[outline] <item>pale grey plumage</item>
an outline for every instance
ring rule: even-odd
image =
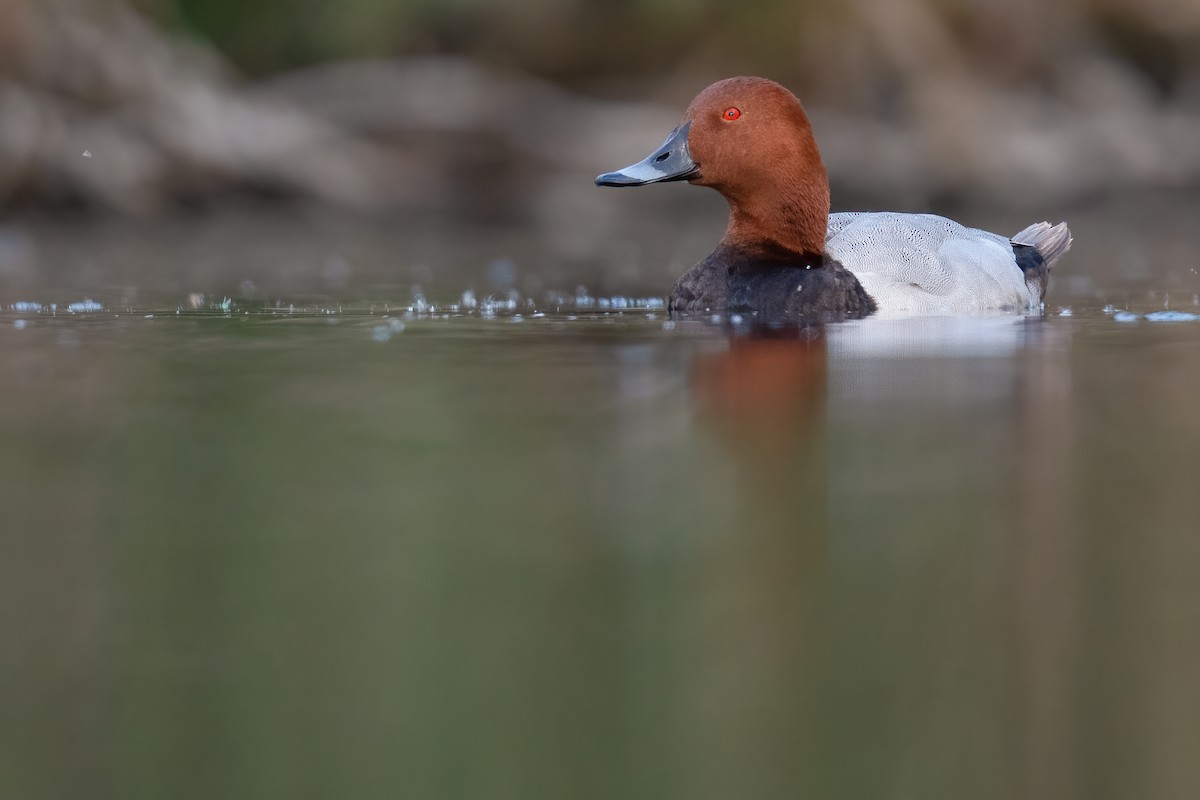
[[[1018,266],[1013,249],[1014,242],[1034,247],[1049,266],[1070,248],[1071,236],[1065,224],[1037,223],[1011,238],[964,226],[937,215],[888,212],[855,212],[830,214],[826,245],[828,252],[854,274],[883,311],[938,313],[970,311],[1037,309],[1041,305],[1045,286],[1044,280],[1026,280],[1026,273]]]

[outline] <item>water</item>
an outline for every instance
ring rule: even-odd
[[[0,709],[0,779],[5,797],[1046,797],[1194,797],[1200,788],[1199,492],[1200,322],[1147,319],[1164,308],[1162,292],[1121,286],[1101,297],[1064,288],[1044,317],[862,321],[792,340],[733,337],[714,325],[668,322],[659,307],[546,302],[532,293],[491,315],[459,307],[463,286],[427,295],[439,311],[407,314],[409,291],[348,286],[343,296],[243,299],[180,279],[178,291],[145,275],[139,293],[60,276],[58,288],[18,286],[0,314]],[[1175,286],[1176,310],[1192,312],[1190,296]],[[88,299],[103,310],[63,311]],[[272,278],[251,275],[261,296]]]

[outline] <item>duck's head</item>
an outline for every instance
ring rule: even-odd
[[[796,96],[775,81],[754,77],[737,77],[720,81],[704,89],[690,104],[683,119],[658,149],[636,164],[596,177],[596,185],[621,187],[682,180],[717,189],[731,204],[731,221],[725,240],[762,241],[803,252],[822,251],[829,209],[828,181],[808,118]]]

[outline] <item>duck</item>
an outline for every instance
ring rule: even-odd
[[[667,301],[671,314],[748,314],[762,321],[819,321],[861,318],[879,312],[934,314],[985,312],[1035,312],[1042,308],[1052,268],[1074,241],[1066,223],[1036,222],[1011,237],[971,228],[935,214],[890,212],[831,212],[829,181],[810,122],[800,101],[789,89],[767,78],[742,76],[719,81],[699,92],[661,146],[641,161],[595,178],[598,186],[627,187],[682,181],[715,189],[729,202],[729,220],[724,234],[714,251],[678,279]]]

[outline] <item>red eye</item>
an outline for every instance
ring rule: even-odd
[[[739,109],[735,107],[730,107],[724,111],[723,115],[724,119],[730,121],[736,120],[742,115]]]

